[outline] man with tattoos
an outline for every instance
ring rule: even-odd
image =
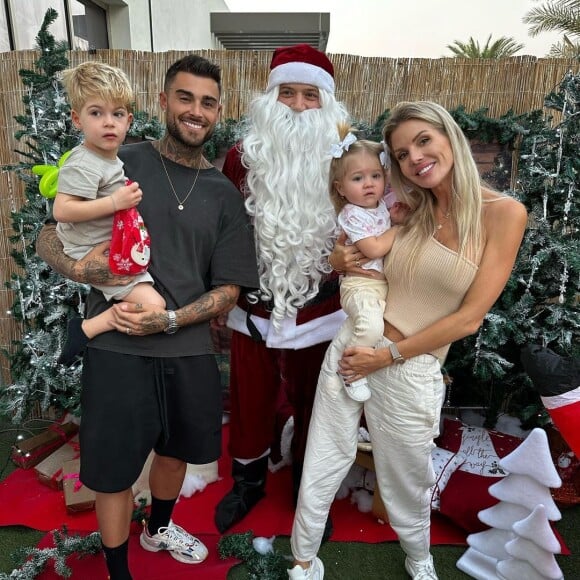
[[[151,516],[140,537],[141,546],[148,551],[168,550],[175,559],[185,563],[200,563],[207,557],[207,547],[170,519],[183,481],[187,463],[202,464],[216,460],[220,454],[222,405],[219,375],[212,352],[209,320],[228,312],[236,304],[241,288],[255,289],[258,285],[254,244],[244,204],[235,187],[203,157],[203,146],[212,134],[220,112],[220,68],[200,56],[189,55],[176,62],[168,70],[159,100],[166,117],[167,132],[160,141],[124,146],[119,152],[127,177],[139,183],[144,195],[139,208],[151,236],[151,262],[149,270],[167,304],[167,310],[147,304],[116,303],[112,308],[115,313],[114,329],[90,341],[83,360],[80,481],[97,493],[96,509],[110,580],[130,580],[127,550],[132,503],[131,484],[136,480],[151,449],[156,451],[150,473],[152,499]],[[53,225],[44,226],[36,246],[40,256],[66,277],[85,283],[115,283],[109,278],[106,257],[102,247],[77,263],[64,255]],[[89,318],[110,307],[98,290],[91,290],[86,307]]]

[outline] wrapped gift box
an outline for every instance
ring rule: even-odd
[[[63,467],[64,463],[70,460],[75,459],[79,456],[79,450],[78,435],[76,435],[39,463],[34,469],[40,482],[54,489],[58,490],[62,490],[62,485]]]
[[[35,466],[65,443],[78,432],[78,425],[72,422],[68,422],[63,424],[54,424],[45,431],[35,436],[17,442],[13,447],[11,455],[11,459],[17,466],[27,469]]]
[[[67,513],[71,514],[79,512],[93,509],[95,504],[95,493],[81,483],[79,479],[80,465],[80,459],[74,459],[68,461],[63,464],[63,486],[65,503]]]

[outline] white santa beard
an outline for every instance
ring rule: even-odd
[[[295,113],[286,106],[276,102],[275,95],[267,94],[250,110],[250,128],[244,142],[243,162],[249,169],[247,179],[249,194],[246,205],[254,223],[260,280],[260,299],[273,301],[272,317],[274,324],[285,316],[295,316],[297,310],[318,293],[320,282],[324,274],[330,271],[327,258],[333,247],[336,217],[328,192],[329,151],[331,144],[337,141],[337,123],[345,117],[344,110],[331,98],[331,106]]]

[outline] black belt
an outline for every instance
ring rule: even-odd
[[[323,302],[336,294],[339,288],[339,280],[337,276],[325,282],[321,285],[317,294],[311,299],[306,302],[301,308],[312,306]],[[247,302],[246,315],[246,324],[251,337],[255,342],[265,342],[260,332],[251,319],[252,309],[252,304]],[[258,306],[269,313],[271,313],[273,309],[273,300],[261,301]]]
[[[311,299],[305,303],[303,307],[315,305],[325,301],[337,293],[339,289],[339,278],[335,277],[323,283],[319,289],[319,292]]]

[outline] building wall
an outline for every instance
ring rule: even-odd
[[[124,0],[122,5],[108,3],[110,38],[110,47],[117,48],[161,52],[178,50],[220,49],[219,44],[210,32],[210,13],[214,11],[229,11],[224,0],[152,0]]]
[[[97,42],[92,48],[128,49],[152,52],[163,52],[171,50],[223,49],[210,30],[210,12],[230,12],[224,0],[91,0],[101,15],[96,15],[78,0],[9,0],[9,5],[0,0],[0,51],[31,49],[47,9],[51,7],[57,10],[59,16],[51,27],[51,33],[59,40],[67,40],[67,29],[70,34],[73,49],[88,49],[88,43],[76,37],[73,24],[75,17],[83,18],[86,10],[88,15],[81,24],[94,32],[96,26],[105,27],[105,16],[101,9],[106,12],[108,43]],[[7,6],[12,16],[11,36],[8,29]],[[67,20],[65,6],[72,17]],[[95,17],[100,18],[98,23],[94,22]]]
[[[107,5],[109,40],[109,44],[111,48],[151,51],[151,43],[149,9],[149,1],[144,2],[137,0],[125,0],[122,5]]]

